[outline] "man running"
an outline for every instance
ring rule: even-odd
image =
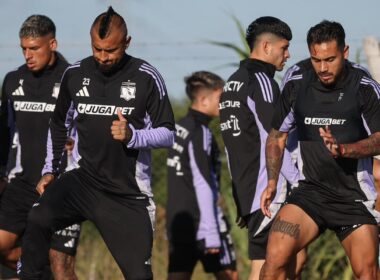
[[[266,156],[268,175],[268,185],[262,196],[261,207],[266,216],[271,216],[268,208],[275,195],[277,182],[287,135],[291,128],[296,126],[298,134],[301,178],[298,188],[294,189],[275,219],[269,237],[266,260],[261,273],[261,279],[286,279],[285,268],[293,255],[313,241],[327,228],[335,232],[346,252],[356,278],[361,279],[376,279],[378,247],[377,224],[380,214],[374,210],[376,194],[372,177],[372,156],[380,153],[380,104],[379,100],[380,88],[378,83],[364,75],[362,70],[352,67],[345,62],[349,55],[348,47],[345,43],[345,33],[343,28],[338,22],[324,21],[309,29],[307,40],[313,68],[287,83],[280,98],[272,124],[273,128],[270,133],[266,146]]]
[[[234,198],[237,206],[238,216],[238,224],[242,227],[248,227],[249,244],[248,249],[251,261],[251,280],[258,279],[260,270],[265,258],[267,238],[271,223],[271,219],[265,217],[260,210],[260,197],[267,184],[267,179],[264,154],[265,148],[265,142],[270,129],[270,123],[274,110],[274,105],[280,94],[279,87],[274,78],[275,71],[281,71],[290,55],[288,49],[292,34],[288,25],[279,19],[272,17],[261,17],[252,22],[247,30],[246,39],[251,51],[250,58],[242,61],[239,68],[229,79],[224,87],[220,102],[220,125],[225,146],[232,180]],[[290,154],[286,153],[287,162],[283,166],[282,173],[291,184],[298,183],[298,171],[291,161]],[[273,215],[277,212],[286,195],[286,180],[282,176],[277,185],[279,192],[272,207]]]
[[[218,105],[224,82],[220,77],[212,73],[200,70],[185,78],[186,92],[191,102],[190,108],[186,117],[182,118],[176,125],[177,132],[174,145],[169,151],[167,162],[168,168],[168,185],[167,218],[166,222],[169,244],[169,280],[185,280],[190,279],[198,259],[202,262],[205,272],[214,273],[217,279],[237,279],[236,259],[228,224],[218,204],[218,199],[220,195],[219,183],[221,163],[219,157],[220,152],[214,137],[208,126],[213,117],[219,116]]]
[[[22,279],[39,279],[48,253],[48,247],[53,231],[61,229],[70,224],[88,219],[95,224],[126,279],[152,279],[151,260],[155,211],[150,183],[151,167],[150,148],[171,147],[174,139],[174,120],[164,81],[158,71],[146,62],[124,53],[131,42],[124,19],[110,7],[107,12],[100,14],[93,23],[90,31],[93,55],[82,60],[67,69],[62,79],[58,101],[50,122],[48,148],[44,171],[45,175],[41,179],[37,188],[43,194],[30,213],[22,247],[23,251],[20,262]],[[66,172],[57,178],[60,158],[65,145],[68,129],[72,124],[75,120],[76,135],[74,153],[79,168]]]
[[[19,240],[25,230],[28,213],[40,196],[35,189],[40,177],[46,153],[49,119],[53,111],[58,97],[60,82],[62,75],[68,64],[62,56],[56,51],[57,43],[55,36],[56,29],[52,20],[43,15],[32,15],[25,20],[19,32],[20,43],[26,63],[15,70],[8,73],[4,80],[2,91],[1,113],[0,111],[1,136],[0,140],[3,151],[0,155],[1,169],[3,179],[7,174],[3,172],[12,165],[8,159],[9,150],[14,142],[16,152],[14,165],[10,175],[11,179],[1,199],[0,210],[0,247],[1,259],[4,264],[14,269],[20,256]],[[55,279],[76,279],[74,271],[74,260],[80,232],[80,225],[75,225],[62,232],[55,233],[51,243],[51,266],[54,273]]]

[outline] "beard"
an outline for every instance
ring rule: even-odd
[[[118,63],[110,64],[102,64],[96,61],[97,67],[99,70],[101,72],[106,75],[110,75],[114,73],[118,68]]]

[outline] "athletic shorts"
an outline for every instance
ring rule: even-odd
[[[270,228],[272,224],[273,218],[281,207],[281,204],[271,204],[270,210],[272,214],[272,218],[268,218],[262,213],[261,208],[244,217],[246,223],[248,228],[248,252],[250,260],[264,260],[266,255],[266,251],[268,239]]]
[[[377,155],[373,157],[375,158],[373,159],[380,160],[380,155]]]
[[[199,240],[192,243],[191,242],[185,243],[170,243],[169,247],[169,273],[176,272],[187,272],[192,273],[196,265],[197,261],[201,261],[205,272],[210,273],[214,273],[225,270],[236,270],[236,257],[233,244],[230,234],[231,233],[225,232],[220,234],[222,246],[221,247],[221,252],[217,254],[205,254],[205,244],[204,240]]]
[[[18,178],[13,178],[7,186],[0,200],[0,229],[13,233],[19,236],[21,236],[24,232],[26,225],[28,214],[34,204],[40,197],[34,186],[26,183]],[[74,224],[66,229],[56,232],[53,236],[51,246],[54,249],[60,252],[75,256],[79,240],[80,232],[80,224]]]
[[[301,208],[306,214],[312,218],[319,228],[320,233],[322,233],[327,229],[333,230],[341,242],[342,241],[355,230],[362,225],[367,224],[377,225],[377,221],[380,217],[380,213],[374,210],[374,201],[345,203],[342,202],[332,201],[327,198],[320,195],[320,192],[313,187],[307,187],[301,183],[299,187],[294,189],[286,200],[286,204],[294,204]]]

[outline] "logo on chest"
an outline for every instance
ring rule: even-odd
[[[59,93],[60,87],[60,83],[55,83],[55,84],[53,88],[52,97],[56,98],[57,100]]]
[[[25,94],[22,87],[23,85],[24,79],[20,79],[19,82],[20,85],[19,86],[13,93],[12,91],[12,96],[25,96]]]
[[[125,99],[123,100],[128,101],[132,99],[135,99],[136,89],[136,83],[128,81],[129,82],[122,82],[122,84],[120,89],[121,95],[120,93],[120,98]]]

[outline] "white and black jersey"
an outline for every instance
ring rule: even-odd
[[[342,203],[376,200],[376,193],[372,177],[372,158],[357,159],[343,158],[333,158],[325,146],[319,134],[319,128],[328,125],[339,143],[352,143],[367,138],[370,134],[380,131],[380,105],[379,101],[380,91],[380,85],[366,75],[363,70],[346,63],[340,80],[332,87],[325,87],[319,80],[314,70],[310,69],[302,72],[287,81],[279,101],[272,124],[273,128],[283,132],[289,132],[292,127],[296,126],[299,152],[300,185],[306,186],[305,190],[316,190],[320,196]]]
[[[118,65],[118,71],[108,76],[100,72],[93,57],[89,57],[69,67],[64,74],[56,107],[51,119],[50,124],[46,162],[42,173],[52,172],[57,174],[62,153],[67,136],[68,128],[74,124],[76,129],[76,144],[73,153],[80,169],[93,179],[93,183],[108,192],[114,193],[141,199],[152,196],[150,181],[151,173],[151,158],[150,149],[154,148],[171,146],[174,138],[174,118],[164,82],[158,71],[145,61],[126,55]],[[114,140],[110,131],[112,121],[118,119],[117,113],[118,109],[123,114],[133,132],[132,139],[127,144]]]
[[[17,157],[15,161],[15,165],[9,166],[17,170],[16,175],[18,178],[31,185],[36,185],[40,177],[46,154],[46,145],[48,134],[49,119],[53,112],[58,96],[61,79],[64,72],[68,64],[59,53],[54,64],[40,72],[34,73],[28,69],[26,65],[23,65],[16,70],[8,73],[4,80],[2,90],[2,97],[0,117],[0,144],[2,152],[0,154],[1,169],[4,170],[8,162],[8,156],[10,148],[15,139],[13,137],[15,131],[19,132],[15,143],[17,150]]]
[[[260,197],[267,184],[267,176],[265,158],[265,145],[268,134],[271,128],[271,121],[274,110],[274,105],[280,94],[279,87],[273,78],[275,73],[275,66],[253,58],[242,61],[239,68],[229,79],[224,88],[219,105],[220,113],[220,126],[226,149],[233,187],[233,192],[239,215],[244,216],[249,214],[260,208]],[[292,184],[298,181],[298,171],[291,161],[290,154],[285,152],[285,159],[280,173]],[[283,200],[286,189],[283,176],[281,176],[278,185],[278,194],[274,201],[279,203]]]

